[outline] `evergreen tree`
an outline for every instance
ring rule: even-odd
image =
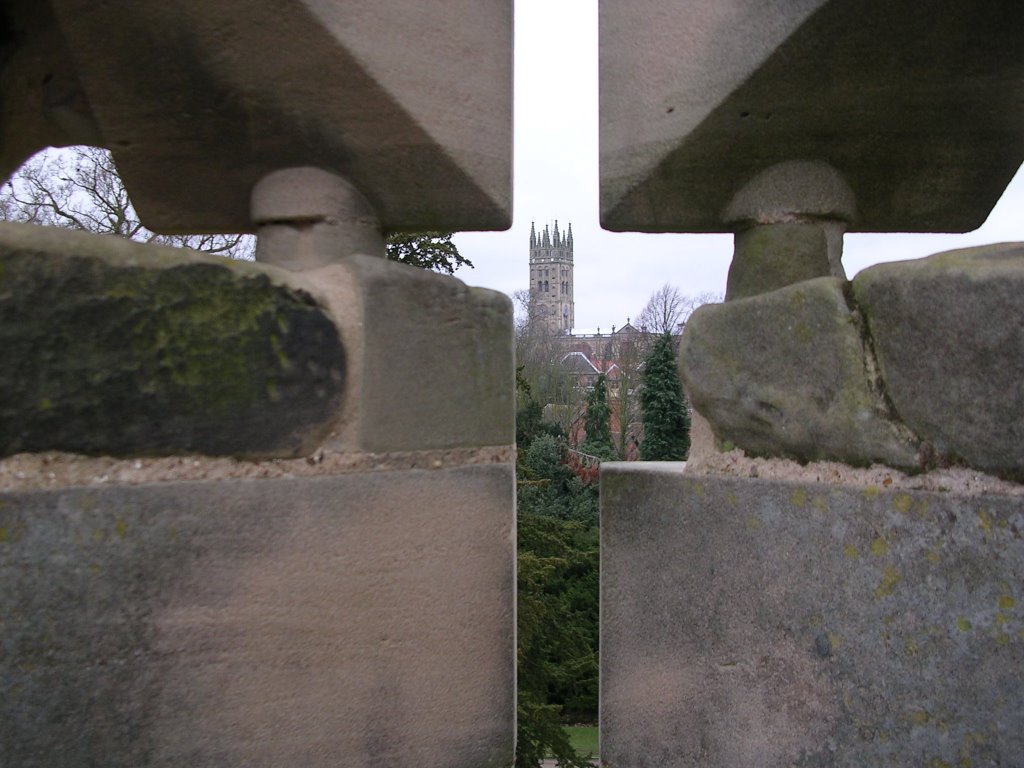
[[[663,460],[684,460],[687,456],[690,444],[690,420],[686,400],[678,374],[674,350],[674,337],[666,332],[656,340],[644,364],[644,385],[640,396],[643,426],[643,437],[640,447],[641,458],[648,461]]]
[[[598,680],[598,534],[597,485],[583,483],[566,462],[568,444],[555,425],[541,421],[531,406],[528,387],[520,386],[524,402],[518,415],[530,419],[522,424],[517,463],[517,512],[518,528],[517,607],[518,702],[516,768],[538,768],[546,757],[554,757],[562,768],[589,768],[589,760],[573,750],[563,726],[565,722],[595,722],[597,714]]]
[[[413,233],[404,232],[388,234],[386,242],[386,255],[388,259],[412,266],[452,275],[458,268],[465,266],[470,268],[474,266],[470,260],[461,254],[452,239],[454,233],[429,231]]]
[[[611,435],[611,409],[608,402],[605,374],[601,373],[598,377],[593,388],[587,397],[584,427],[586,435],[580,450],[604,460],[615,460],[616,454]]]
[[[564,437],[550,434],[539,434],[531,441],[526,449],[519,448],[517,467],[517,487],[519,510],[529,514],[575,521],[588,526],[596,526],[598,522],[598,489],[596,483],[583,483],[566,462],[567,444]]]
[[[537,768],[545,757],[551,754],[563,768],[587,768],[590,762],[574,751],[562,726],[564,717],[590,720],[596,717],[598,700],[598,537],[596,528],[587,528],[579,523],[527,513],[520,507],[518,514],[518,555],[517,581],[518,721],[516,759],[517,768]]]

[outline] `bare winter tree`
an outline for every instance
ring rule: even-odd
[[[516,306],[515,330],[516,358],[519,375],[529,388],[529,397],[543,406],[551,406],[548,415],[549,419],[558,423],[567,431],[578,413],[585,396],[576,379],[561,362],[565,353],[542,319],[538,317],[528,290],[522,289],[512,295]]]
[[[238,234],[161,235],[148,230],[140,221],[108,151],[93,147],[80,146],[61,150],[49,150],[39,153],[29,160],[4,184],[0,199],[0,219],[83,230],[100,234],[114,234],[138,241],[187,248],[237,259],[252,260],[255,240],[254,236]]]
[[[630,459],[630,443],[635,441],[639,433],[640,413],[638,396],[642,382],[641,364],[646,354],[648,338],[646,334],[636,333],[617,342],[616,357],[619,369],[614,388],[613,396],[617,403],[620,428],[615,446],[618,460],[626,460]]]
[[[722,297],[708,291],[692,296],[681,294],[678,288],[666,283],[654,292],[637,318],[637,324],[640,329],[656,336],[665,333],[677,333],[693,311],[703,304],[722,301]]]

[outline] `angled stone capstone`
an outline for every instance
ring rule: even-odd
[[[144,224],[160,232],[250,232],[249,195],[256,182],[280,168],[314,166],[345,178],[365,196],[385,229],[435,230],[500,229],[511,223],[512,4],[454,0],[428,4],[394,0],[283,0],[274,3],[132,0],[98,3],[81,0],[17,0],[4,6],[13,31],[2,48],[13,74],[0,85],[4,101],[2,169],[9,174],[31,153],[50,144],[90,143],[110,148]]]
[[[926,17],[915,0],[691,0],[602,0],[600,5],[601,221],[607,229],[659,232],[732,232],[727,211],[734,195],[767,168],[792,161],[827,163],[846,180],[857,204],[850,231],[966,231],[979,227],[1024,159],[1024,103],[1019,98],[1024,62],[1019,42],[1024,34],[1024,5],[1014,2],[981,3],[941,0],[929,6]]]

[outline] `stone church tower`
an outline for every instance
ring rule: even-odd
[[[544,322],[550,333],[568,333],[574,326],[573,277],[573,236],[570,222],[567,233],[560,235],[557,220],[551,233],[546,224],[542,233],[538,235],[532,222],[530,236],[530,299],[536,319]]]

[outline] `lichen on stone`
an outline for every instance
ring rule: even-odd
[[[290,456],[312,449],[328,428],[340,404],[344,382],[344,352],[333,320],[308,294],[276,283],[256,268],[242,270],[182,252],[178,259],[168,258],[165,248],[150,264],[95,254],[57,251],[0,243],[0,356],[0,456],[27,451],[62,450],[94,455],[168,455],[178,452],[248,456]]]

